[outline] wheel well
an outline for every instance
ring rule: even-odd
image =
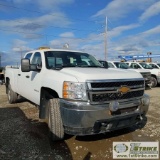
[[[45,104],[42,102],[44,98],[45,95],[45,99],[59,98],[59,97],[56,91],[53,90],[49,88],[42,87],[41,90],[40,102],[39,111],[39,117],[40,119],[44,119],[47,118],[48,109],[46,105],[47,104]]]
[[[43,87],[41,89],[41,96],[43,92],[44,93],[45,91],[46,97],[47,99],[58,98],[59,98],[58,93],[55,91],[49,88]]]
[[[151,74],[151,76],[155,78],[156,79],[157,79],[156,75]]]

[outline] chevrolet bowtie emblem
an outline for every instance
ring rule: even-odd
[[[122,94],[125,94],[130,91],[130,88],[126,86],[123,86],[119,88],[118,91],[119,92]]]

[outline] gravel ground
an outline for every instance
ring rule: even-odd
[[[91,160],[89,159],[97,160],[101,160],[112,159],[112,143],[116,141],[159,141],[160,139],[160,87],[155,88],[150,90],[146,90],[146,93],[150,95],[151,99],[150,107],[148,112],[147,117],[146,125],[142,128],[138,127],[134,127],[127,129],[99,135],[91,136],[78,137],[72,136],[66,136],[64,140],[59,142],[53,142],[49,140],[48,132],[48,128],[46,123],[38,120],[38,111],[36,107],[32,104],[24,100],[19,100],[19,102],[11,105],[7,101],[7,97],[5,93],[5,86],[1,84],[0,89],[0,160],[51,160]]]

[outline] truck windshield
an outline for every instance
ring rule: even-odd
[[[102,67],[99,61],[98,61],[92,56],[86,53],[77,52],[63,51],[48,51],[44,52],[45,56],[46,66],[46,68],[50,69],[61,68],[59,69],[66,67]]]
[[[126,63],[120,62],[114,62],[114,64],[115,64],[117,68],[125,69],[129,69],[130,68]]]
[[[160,63],[158,63],[157,64],[160,68]]]
[[[153,69],[152,66],[149,65],[145,63],[138,63],[145,69]]]

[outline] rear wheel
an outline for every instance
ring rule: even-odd
[[[53,98],[55,99],[50,99],[48,102],[48,126],[50,130],[51,135],[51,139],[54,141],[61,140],[64,138],[64,130],[62,121],[60,112],[59,99],[57,98]]]
[[[153,88],[157,86],[157,81],[155,77],[151,77],[151,87]]]
[[[18,95],[17,97],[17,93],[15,93],[12,89],[10,84],[9,83],[7,90],[7,94],[9,103],[11,104],[16,102]]]

